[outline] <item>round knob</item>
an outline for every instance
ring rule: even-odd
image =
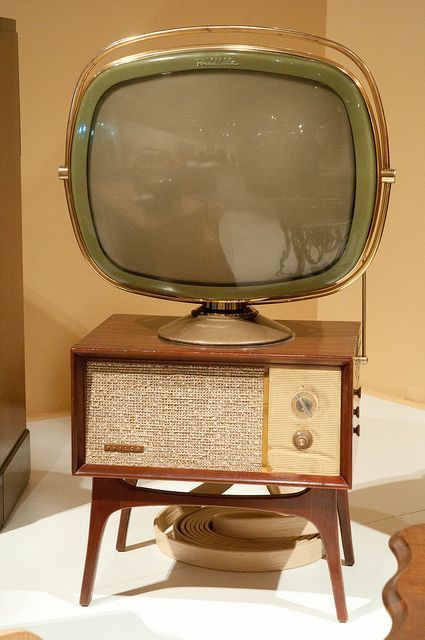
[[[357,435],[359,438],[360,434],[360,425],[358,425],[354,428],[353,429],[353,433]]]
[[[303,389],[294,394],[291,400],[291,409],[294,416],[303,419],[312,419],[318,410],[318,400],[316,395],[311,391]]]
[[[313,436],[311,432],[306,430],[301,430],[303,431],[298,431],[294,433],[293,438],[293,442],[296,448],[302,450],[311,447],[313,440]]]

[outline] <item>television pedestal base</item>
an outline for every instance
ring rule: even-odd
[[[246,305],[235,304],[233,309],[222,309],[204,305],[194,310],[190,314],[167,323],[159,329],[158,334],[161,338],[178,343],[209,346],[214,345],[237,345],[241,346],[262,345],[285,341],[296,337],[292,330],[280,322],[275,321],[261,314],[256,310]]]
[[[330,575],[338,620],[345,623],[348,617],[346,607],[339,548],[338,517],[340,525],[342,542],[346,565],[354,564],[347,491],[324,488],[306,488],[295,494],[251,495],[220,495],[205,493],[187,493],[159,490],[143,487],[136,487],[134,478],[128,481],[124,479],[93,477],[90,523],[86,559],[80,601],[80,605],[87,606],[91,602],[100,545],[106,521],[113,512],[122,510],[117,542],[117,550],[124,551],[130,509],[134,507],[168,505],[231,507],[250,509],[255,509],[289,515],[297,515],[307,519],[315,525],[321,537],[324,547]]]

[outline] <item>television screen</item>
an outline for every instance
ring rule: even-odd
[[[210,285],[260,285],[297,279],[323,272],[338,261],[346,247],[353,216],[355,177],[354,147],[349,119],[341,98],[325,85],[315,81],[268,73],[216,69],[181,72],[121,82],[107,91],[96,106],[92,122],[88,158],[88,187],[90,207],[98,240],[106,256],[122,270],[163,281]]]

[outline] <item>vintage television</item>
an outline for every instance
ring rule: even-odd
[[[132,484],[144,478],[260,484],[269,486],[274,505],[257,500],[226,503],[288,513],[292,507],[278,493],[283,485],[303,487],[306,492],[292,499],[293,509],[314,522],[324,541],[340,621],[346,619],[337,533],[337,506],[347,563],[353,563],[346,491],[351,487],[352,434],[359,416],[355,370],[358,362],[358,323],[285,323],[269,320],[250,305],[302,300],[335,293],[366,272],[381,239],[394,171],[390,168],[386,125],[378,89],[366,66],[349,49],[323,38],[272,27],[214,26],[184,28],[132,37],[107,46],[83,71],[73,97],[68,125],[65,166],[60,169],[78,242],[90,265],[111,283],[129,292],[199,304],[189,316],[166,322],[158,318],[114,315],[73,348],[73,473],[94,476],[90,533],[81,604],[89,604],[103,523],[111,511],[138,504],[211,504],[212,497],[141,494]]]

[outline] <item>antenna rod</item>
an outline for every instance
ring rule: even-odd
[[[361,354],[356,359],[359,364],[367,364],[368,360],[366,353],[366,331],[367,309],[367,298],[366,277],[366,273],[363,273],[361,283]]]

